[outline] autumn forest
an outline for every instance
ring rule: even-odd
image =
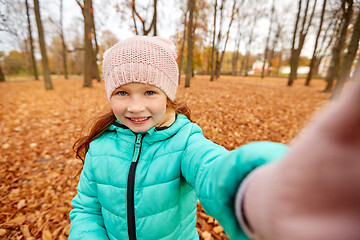
[[[187,103],[192,111],[192,119],[203,129],[205,137],[230,150],[247,143],[260,140],[273,141],[289,144],[317,111],[352,84],[354,73],[360,70],[360,2],[356,0],[191,0],[168,1],[162,0],[57,0],[0,0],[0,233],[0,239],[44,239],[67,239],[70,229],[69,212],[72,208],[71,201],[75,194],[82,162],[75,158],[72,146],[90,119],[110,108],[104,90],[102,74],[102,56],[104,51],[119,41],[135,35],[161,36],[172,40],[177,48],[177,60],[180,71],[178,97]],[[228,239],[218,221],[206,214],[198,203],[196,227],[201,239]]]

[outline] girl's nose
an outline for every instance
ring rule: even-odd
[[[138,99],[135,99],[131,101],[128,106],[127,109],[129,112],[136,113],[141,112],[145,110],[145,106],[142,101]]]

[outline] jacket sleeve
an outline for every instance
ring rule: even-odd
[[[264,164],[275,161],[283,157],[288,150],[287,146],[279,143],[267,142],[256,142],[244,145],[233,151],[229,151],[205,138],[202,134],[200,128],[195,124],[192,131],[191,131],[181,164],[181,170],[183,175],[186,180],[196,191],[196,193],[206,213],[216,218],[223,227],[231,239],[244,240],[248,238],[238,223],[235,212],[235,197],[238,189],[244,178],[254,169]]]
[[[80,176],[80,180],[77,187],[77,194],[72,201],[73,209],[70,213],[71,227],[69,236],[68,240],[76,239],[99,240],[103,240],[108,239],[108,237],[105,229],[103,217],[101,211],[101,206],[98,200],[97,193],[97,185],[94,179],[93,172],[91,166],[91,156],[89,151],[86,156],[84,165]]]

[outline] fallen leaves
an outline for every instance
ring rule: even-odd
[[[71,199],[75,196],[79,170],[82,164],[80,160],[76,160],[72,151],[72,146],[82,127],[91,117],[107,108],[108,104],[102,82],[94,82],[94,88],[82,88],[82,79],[54,80],[54,90],[46,91],[41,81],[0,83],[0,239],[67,239],[70,229],[70,223],[68,214],[71,209]],[[286,79],[264,78],[223,77],[210,83],[208,76],[197,76],[191,80],[191,87],[185,89],[182,81],[178,91],[178,98],[186,101],[192,110],[192,117],[202,128],[207,138],[230,149],[252,141],[266,140],[287,143],[296,135],[313,113],[325,103],[330,95],[317,92],[324,87],[324,81],[314,80],[311,87],[302,87],[303,81],[297,80],[292,88],[286,86]],[[215,219],[206,215],[199,204],[197,227],[201,239],[226,239],[223,229]]]

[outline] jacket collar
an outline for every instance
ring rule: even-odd
[[[124,129],[129,129],[127,126],[121,123],[117,120],[112,124],[115,125],[117,127]],[[155,127],[155,131],[159,131],[164,130],[170,127],[171,126],[167,126],[165,127]]]

